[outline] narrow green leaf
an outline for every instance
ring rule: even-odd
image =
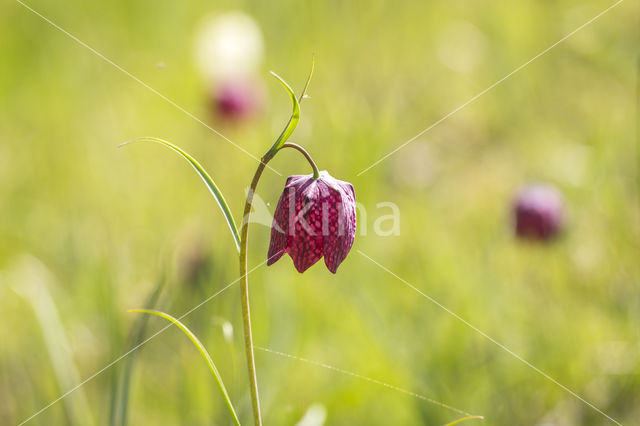
[[[137,354],[134,352],[119,363],[120,372],[116,373],[112,387],[110,418],[110,426],[125,426],[128,424],[129,392],[130,394],[131,381]],[[150,316],[141,316],[133,325],[130,333],[126,341],[126,352],[132,350],[138,346],[144,341],[147,326]],[[165,284],[166,278],[163,276],[146,299],[145,303],[145,307],[150,308],[154,308],[157,304]]]
[[[306,93],[308,89],[311,79],[312,78],[315,66],[315,53],[312,57],[311,66],[310,71],[302,91],[300,96],[299,99],[299,103],[301,103],[303,99],[307,96]]]
[[[221,209],[233,236],[236,248],[240,253],[240,236],[236,225],[228,205],[223,196],[220,190],[209,175],[204,169],[193,157],[177,146],[169,142],[159,138],[153,137],[142,137],[124,143],[118,146],[123,146],[135,142],[141,142],[145,141],[158,143],[171,149],[178,153],[186,159],[196,171],[212,194]]]
[[[300,118],[300,104],[291,87],[279,76],[274,71],[269,72],[280,81],[289,95],[292,103],[292,114],[286,126],[271,148],[269,152],[274,152],[280,149],[282,146],[288,139],[295,129]]]
[[[211,357],[201,342],[186,326],[177,319],[166,313],[157,310],[139,309],[132,309],[127,312],[145,313],[155,315],[163,318],[171,322],[187,335],[191,341],[197,348],[200,353],[206,361],[213,375],[222,394],[228,409],[236,425],[241,425],[231,402],[227,391],[224,385],[221,377]]]
[[[456,425],[465,421],[470,420],[476,419],[480,420],[484,420],[484,417],[482,416],[468,416],[456,420],[452,422],[446,424],[445,426],[451,426]]]

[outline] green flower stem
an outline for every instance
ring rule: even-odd
[[[249,190],[247,194],[244,210],[240,236],[240,254],[241,294],[242,311],[245,340],[245,346],[250,384],[251,395],[255,425],[262,426],[255,362],[250,315],[249,294],[248,280],[247,253],[249,222],[251,211],[253,198],[257,185],[267,163],[275,154],[265,156],[260,163],[255,173]]]
[[[242,311],[245,339],[245,346],[247,361],[254,418],[256,426],[262,426],[258,389],[252,333],[250,313],[249,293],[248,278],[247,273],[248,269],[247,260],[248,236],[250,218],[253,199],[258,184],[261,176],[267,164],[280,150],[279,149],[274,152],[270,150],[262,159],[255,173],[248,191],[243,214],[243,219],[240,234],[240,256],[241,292]],[[291,143],[285,143],[281,148],[292,148],[297,150],[303,154],[313,168],[313,174],[315,180],[319,177],[319,171],[317,166],[307,151],[299,145]]]
[[[301,146],[294,143],[286,143],[284,144],[283,144],[282,148],[292,148],[297,150],[304,155],[304,156],[307,160],[311,166],[313,170],[313,178],[318,180],[319,176],[319,170],[316,164],[308,152]]]
[[[276,74],[271,72],[282,84],[291,98],[292,104],[292,114],[284,129],[273,145],[261,159],[253,178],[246,199],[240,233],[240,247],[239,253],[241,281],[241,299],[246,353],[254,420],[256,426],[262,425],[255,361],[254,349],[251,324],[249,296],[247,254],[249,225],[253,199],[260,178],[268,162],[284,147],[294,148],[303,154],[313,168],[313,175],[316,180],[319,176],[319,170],[312,158],[301,146],[286,142],[297,126],[300,116],[300,101],[305,97],[314,67],[314,60],[312,59],[311,69],[299,100],[289,85]]]

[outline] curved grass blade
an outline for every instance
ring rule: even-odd
[[[240,237],[239,232],[229,208],[220,190],[209,175],[204,169],[193,157],[177,146],[169,142],[159,138],[153,137],[142,137],[120,144],[119,147],[135,142],[143,142],[145,141],[158,143],[171,149],[183,156],[191,165],[202,179],[221,209],[233,236],[237,251],[240,252]]]
[[[456,425],[465,421],[475,419],[484,420],[484,417],[482,416],[468,416],[456,420],[452,422],[446,424],[445,426],[451,426]]]
[[[299,103],[301,103],[304,98],[307,97],[307,90],[309,86],[314,70],[315,66],[315,54],[312,55],[311,67],[310,71],[304,86],[301,94],[299,98]]]
[[[282,147],[282,146],[288,139],[295,129],[300,119],[300,104],[291,87],[279,76],[275,72],[271,71],[269,72],[280,81],[289,95],[292,103],[292,114],[286,126],[269,151],[274,153]]]
[[[137,352],[133,352],[131,355],[123,360],[120,365],[121,369],[116,373],[112,387],[110,418],[110,426],[126,426],[128,422],[129,395],[131,386],[131,380],[135,363],[137,358]],[[128,352],[141,344],[145,337],[149,316],[142,316],[134,323],[131,331],[127,339],[126,350]],[[166,277],[163,276],[147,298],[145,302],[145,307],[154,308],[158,303],[161,294],[164,288]]]
[[[236,425],[240,425],[239,420],[230,400],[228,393],[224,385],[221,377],[212,359],[206,349],[197,337],[183,324],[177,319],[168,314],[157,310],[139,309],[132,309],[127,312],[145,313],[155,315],[163,318],[171,322],[187,335],[207,362],[210,369],[224,398],[227,407]]]

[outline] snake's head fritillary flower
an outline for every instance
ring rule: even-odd
[[[263,94],[259,85],[253,82],[244,80],[227,80],[219,84],[212,95],[212,106],[217,116],[225,120],[232,121],[238,121],[249,117],[261,109],[263,101]]]
[[[295,175],[289,177],[275,211],[268,254],[268,266],[274,263],[285,253],[289,254],[297,270],[302,273],[324,256],[325,264],[332,273],[336,273],[338,267],[346,257],[354,242],[356,225],[355,191],[352,184],[334,178],[323,170],[317,180],[311,175]]]
[[[527,239],[545,241],[549,240],[557,235],[561,230],[564,224],[564,213],[563,200],[559,191],[552,186],[541,184],[523,186],[517,193],[514,207],[515,223],[515,232],[518,237]]]

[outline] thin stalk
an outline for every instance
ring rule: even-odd
[[[297,126],[300,116],[300,103],[305,96],[314,68],[314,57],[312,63],[310,72],[299,100],[289,85],[275,73],[271,72],[282,84],[290,96],[293,110],[291,117],[280,135],[272,146],[262,158],[256,170],[248,191],[244,209],[240,233],[240,241],[239,256],[241,280],[241,299],[246,353],[254,420],[256,426],[262,425],[255,361],[254,349],[251,324],[249,296],[247,254],[249,225],[253,199],[260,178],[268,162],[284,147],[294,148],[303,154],[312,166],[314,179],[319,178],[319,170],[312,158],[301,146],[286,142]]]
[[[250,314],[247,255],[249,226],[252,207],[253,197],[257,188],[260,178],[267,164],[280,150],[273,152],[269,152],[264,156],[256,170],[248,191],[243,214],[243,219],[240,234],[240,255],[241,293],[242,312],[245,338],[245,346],[250,384],[251,395],[255,425],[262,426],[257,380]],[[285,143],[282,148],[286,147],[295,149],[302,153],[313,168],[314,179],[319,178],[319,170],[312,158],[305,149],[298,145],[290,143]]]
[[[252,333],[251,324],[249,298],[247,255],[248,236],[249,222],[252,206],[253,197],[260,178],[268,161],[276,154],[263,157],[255,173],[249,190],[247,194],[244,210],[240,236],[240,254],[241,294],[242,311],[245,340],[245,346],[250,384],[250,390],[252,402],[255,425],[260,426],[262,425],[259,400]]]
[[[284,148],[292,148],[298,150],[307,160],[311,166],[313,170],[313,178],[318,180],[319,176],[319,170],[316,164],[308,152],[301,146],[294,143],[286,143],[281,147]]]

